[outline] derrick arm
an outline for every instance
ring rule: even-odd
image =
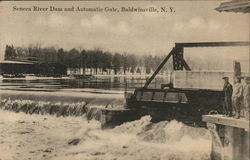
[[[147,88],[148,86],[155,77],[159,72],[171,56],[176,50],[176,48],[174,47],[167,56],[161,63],[157,68],[155,72],[153,74],[146,82],[143,88]]]

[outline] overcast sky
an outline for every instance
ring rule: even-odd
[[[90,49],[93,48],[99,48],[113,52],[125,52],[139,54],[148,54],[161,55],[170,51],[175,42],[218,41],[249,41],[249,14],[237,13],[220,13],[214,10],[222,1],[193,1],[165,2],[161,1],[155,2],[146,1],[140,2],[130,2],[126,1],[114,2],[106,1],[102,2],[98,1],[78,2],[74,2],[0,2],[0,18],[1,22],[0,29],[0,33],[1,57],[3,55],[6,44],[12,44],[16,46],[25,46],[38,43],[44,46],[50,46],[61,47],[65,49],[69,49],[73,47]],[[144,7],[151,6],[159,7],[166,6],[170,6],[175,8],[175,13],[109,13],[87,12],[17,12],[12,11],[13,6],[20,7],[31,7],[35,6],[48,7],[51,5],[58,7],[69,7],[73,6],[86,7],[101,7],[105,6],[118,8],[122,6]],[[238,49],[229,49],[220,52],[228,52],[228,57],[235,57],[241,53],[240,59],[248,59],[248,47]],[[218,57],[222,57],[222,54],[218,54],[218,51],[210,51],[216,53],[212,56]],[[204,54],[211,55],[205,51]]]

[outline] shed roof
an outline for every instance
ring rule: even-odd
[[[0,64],[33,64],[35,63],[25,62],[17,61],[5,60],[0,60]]]
[[[216,11],[223,12],[223,11],[226,12],[237,12],[246,13],[250,13],[250,0],[231,0],[233,1],[221,3],[219,7],[215,8]]]

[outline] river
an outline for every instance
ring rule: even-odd
[[[207,129],[187,126],[182,123],[175,120],[155,123],[150,122],[151,116],[145,116],[138,120],[125,123],[112,129],[102,130],[98,121],[93,120],[87,121],[84,114],[80,116],[76,116],[69,114],[67,116],[43,114],[30,114],[3,109],[8,107],[16,108],[27,105],[36,105],[41,107],[48,106],[68,106],[74,108],[80,107],[87,103],[104,106],[115,101],[118,107],[122,107],[124,103],[123,94],[125,90],[133,91],[133,88],[143,85],[141,78],[133,79],[134,83],[128,83],[133,80],[122,77],[105,78],[101,77],[90,81],[75,79],[51,79],[47,78],[39,79],[0,80],[1,98],[0,121],[0,160],[25,160],[34,159],[41,160],[45,159],[62,160],[144,160],[210,160],[211,138]]]

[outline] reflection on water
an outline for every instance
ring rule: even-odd
[[[96,77],[92,79],[86,80],[88,79],[75,79],[67,78],[49,79],[42,78],[44,79],[4,79],[0,80],[0,89],[5,90],[23,90],[44,91],[52,91],[64,89],[70,89],[91,88],[100,89],[111,90],[109,89],[115,90],[119,90],[132,89],[141,87],[145,84],[146,80],[149,77],[142,77],[144,78],[138,77],[119,77],[105,76],[107,77],[101,76],[103,77]],[[153,81],[149,87],[154,88],[160,88],[160,84],[168,82],[167,77],[158,77]]]

